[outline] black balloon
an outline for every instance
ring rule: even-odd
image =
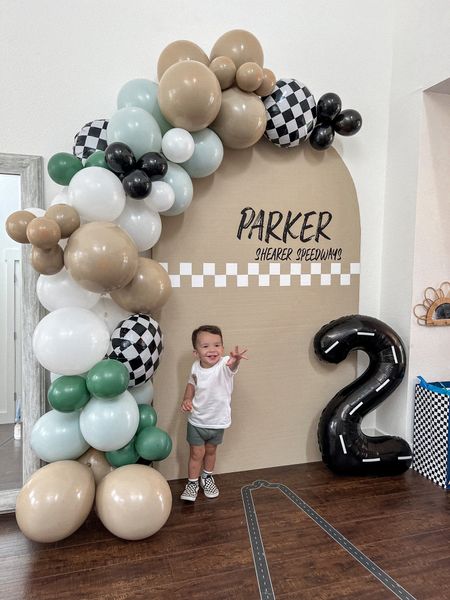
[[[127,195],[133,198],[140,199],[144,198],[149,195],[151,190],[152,184],[148,175],[141,170],[135,170],[123,177],[122,182],[123,188]]]
[[[168,165],[167,161],[161,154],[154,152],[148,152],[142,156],[139,160],[137,164],[137,168],[145,172],[149,177],[153,181],[159,180],[163,178],[166,174],[168,169]]]
[[[361,376],[338,392],[323,410],[318,427],[319,446],[324,463],[333,471],[340,474],[357,475],[392,475],[402,473],[410,467],[412,460],[411,448],[403,438],[391,436],[366,436],[361,429],[361,420],[388,397],[402,381],[405,372],[406,358],[404,347],[400,338],[388,325],[372,317],[354,315],[340,318],[321,328],[314,338],[314,350],[319,359],[332,363],[341,363],[352,350],[363,350],[369,355],[369,364],[366,370]]]
[[[324,150],[328,148],[332,145],[334,138],[334,131],[331,124],[320,124],[315,127],[309,138],[309,141],[312,147],[317,150]]]
[[[359,112],[353,109],[344,109],[333,121],[333,127],[336,133],[345,136],[350,136],[355,134],[361,129],[362,123],[362,118]]]
[[[319,123],[323,118],[331,121],[336,118],[341,110],[342,106],[340,97],[336,94],[331,92],[325,94],[320,97],[317,106],[317,114]]]
[[[108,145],[105,151],[105,160],[112,171],[120,177],[126,175],[136,168],[136,161],[133,152],[129,146],[120,142],[115,142],[109,145]]]

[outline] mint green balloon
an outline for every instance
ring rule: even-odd
[[[152,406],[145,404],[139,404],[138,407],[140,415],[139,418],[139,423],[137,431],[138,434],[143,428],[151,426],[155,426],[157,422],[157,415],[155,410]]]
[[[165,459],[170,454],[172,447],[172,442],[170,436],[164,431],[156,427],[145,427],[137,436],[135,442],[136,449],[140,456],[145,459],[151,461],[159,461]]]
[[[175,216],[183,213],[188,208],[192,201],[193,195],[193,186],[191,178],[185,170],[178,164],[168,161],[168,169],[166,174],[161,180],[169,184],[173,188],[175,195],[175,199],[174,203],[170,209],[161,213],[164,216]]]
[[[51,410],[39,418],[33,427],[31,434],[30,444],[32,449],[39,458],[47,462],[51,462],[63,460],[74,460],[78,458],[88,450],[90,444],[85,440],[80,428],[80,412],[76,411],[64,413],[56,410]]]
[[[104,168],[109,170],[109,166],[107,164],[105,160],[105,152],[103,151],[98,150],[93,153],[86,159],[85,163],[85,167],[89,167],[96,166]]]
[[[163,115],[160,109],[159,104],[157,100],[151,114],[153,115],[159,126],[162,134],[163,135],[169,130],[173,128],[173,125],[168,122]]]
[[[164,117],[161,112],[158,102],[158,84],[147,79],[140,78],[132,80],[123,85],[118,95],[117,105],[119,109],[126,107],[138,107],[144,109],[154,117],[158,124],[163,135],[173,127]]]
[[[195,148],[192,157],[181,165],[192,178],[201,178],[209,176],[218,169],[222,161],[224,152],[222,143],[218,135],[212,129],[207,128],[198,132],[191,133],[195,143]]]
[[[127,445],[133,438],[136,433],[139,422],[139,411],[135,400],[130,392],[126,391],[114,398],[99,398],[94,396],[81,411],[80,418],[80,430],[85,440],[96,449],[105,452],[115,451]]]
[[[114,113],[109,121],[107,131],[107,143],[120,142],[127,144],[131,149],[137,161],[144,154],[148,152],[160,152],[162,139],[160,128],[154,117],[144,109],[139,107],[123,107]]]
[[[136,463],[139,459],[139,455],[136,450],[135,445],[135,438],[133,438],[127,445],[120,449],[115,451],[105,452],[105,457],[111,466],[120,467],[128,464],[132,464]]]

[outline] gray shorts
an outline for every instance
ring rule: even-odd
[[[203,428],[195,426],[188,422],[187,425],[187,439],[188,443],[192,446],[202,446],[206,443],[214,445],[218,445],[222,443],[224,433],[224,429],[217,429]]]

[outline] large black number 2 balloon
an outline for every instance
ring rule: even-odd
[[[322,360],[332,363],[339,363],[345,359],[351,350],[364,350],[370,358],[367,369],[360,377],[338,392],[325,408],[322,413],[318,429],[318,436],[320,449],[324,463],[336,473],[354,475],[389,475],[401,473],[410,467],[412,459],[410,446],[404,439],[392,436],[369,437],[361,431],[361,419],[387,398],[403,379],[406,363],[405,352],[401,339],[390,327],[375,318],[357,315],[340,318],[321,328],[314,338],[314,349],[317,356]]]

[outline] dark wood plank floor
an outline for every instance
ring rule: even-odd
[[[315,463],[216,476],[222,492],[219,498],[210,501],[201,495],[193,506],[178,500],[184,483],[180,481],[171,482],[174,498],[173,510],[167,524],[153,537],[137,542],[128,542],[110,535],[93,513],[84,525],[68,539],[49,545],[41,545],[25,539],[18,529],[13,515],[0,516],[0,599],[102,599],[207,600],[260,599],[241,497],[241,487],[259,479],[285,484],[305,501],[418,600],[450,600],[450,495],[412,471],[395,478],[355,478],[335,476],[320,463]],[[382,600],[396,597],[276,489],[258,489],[253,494],[276,600],[298,599],[307,600]]]

